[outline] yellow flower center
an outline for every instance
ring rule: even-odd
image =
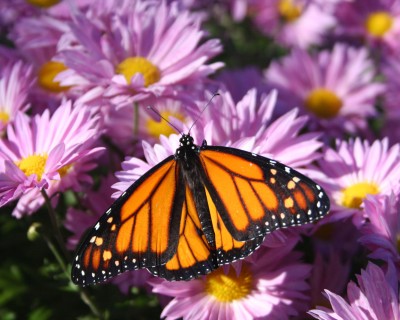
[[[30,4],[39,7],[46,8],[50,7],[60,2],[60,0],[25,0]]]
[[[59,173],[61,178],[65,176],[65,174],[66,176],[72,166],[72,164],[68,164],[70,165],[66,165],[62,167],[58,170],[58,174]]]
[[[4,111],[0,111],[0,122],[3,122],[4,124],[8,123],[9,119],[9,115],[8,113]]]
[[[116,72],[123,75],[128,83],[130,83],[132,78],[135,74],[140,73],[143,75],[145,88],[159,81],[161,76],[158,68],[148,60],[143,57],[128,57],[119,64],[116,68]]]
[[[162,119],[159,121],[157,121],[151,118],[150,117],[147,121],[146,125],[148,133],[153,137],[157,138],[162,134],[166,136],[168,136],[174,133],[175,131],[166,121]],[[164,111],[165,112],[161,112],[161,116],[166,119],[167,119],[171,116],[172,116],[182,121],[184,120],[184,116],[178,112],[174,112]]]
[[[365,27],[368,33],[373,36],[376,37],[383,37],[386,33],[386,32],[390,30],[393,24],[393,17],[387,12],[383,11],[379,11],[373,13],[368,16],[365,22]]]
[[[48,156],[47,154],[39,155],[35,154],[22,159],[16,163],[20,170],[24,172],[25,175],[29,177],[30,175],[34,174],[37,176],[37,180],[40,181],[45,170],[45,167]],[[64,177],[72,166],[71,164],[61,167],[58,171],[61,177]]]
[[[329,119],[335,117],[339,111],[342,106],[342,102],[340,98],[336,94],[329,90],[324,88],[313,89],[305,100],[305,105],[308,110],[313,113],[317,116],[324,119]]]
[[[230,302],[241,299],[247,296],[252,291],[253,287],[253,278],[251,273],[246,266],[243,266],[241,271],[239,275],[237,275],[234,269],[230,267],[228,274],[224,274],[223,268],[218,269],[206,277],[205,287],[205,291],[210,295],[214,296],[218,301],[223,302]]]
[[[350,186],[342,190],[342,199],[341,201],[343,206],[349,208],[359,208],[365,198],[368,194],[373,195],[378,194],[379,190],[378,186],[374,183],[368,182],[361,182]]]
[[[46,163],[48,157],[46,154],[42,155],[37,155],[35,154],[24,158],[17,163],[17,165],[24,174],[29,177],[30,175],[35,174],[36,174],[38,182],[39,181],[40,181],[44,172]]]
[[[54,82],[54,78],[61,72],[68,69],[63,63],[54,61],[50,61],[43,64],[39,71],[38,77],[38,81],[41,87],[46,90],[52,92],[57,93],[61,92],[66,91],[71,87],[69,86],[61,86],[59,82],[55,81]]]
[[[298,18],[302,13],[302,7],[293,3],[293,0],[280,0],[278,4],[278,10],[280,15],[282,19],[288,22],[292,22],[298,19]]]

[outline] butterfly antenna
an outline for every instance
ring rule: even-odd
[[[217,91],[216,93],[214,93],[207,103],[201,111],[199,115],[190,127],[188,133],[190,134],[191,129],[193,128],[199,119],[200,117],[203,113],[208,107],[215,96],[219,96],[220,95]]]
[[[160,112],[155,109],[151,106],[147,106],[147,110],[148,109],[152,111],[162,119],[166,121],[169,125],[182,135],[184,134],[174,125],[167,119],[160,114]]]

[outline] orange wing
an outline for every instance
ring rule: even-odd
[[[224,147],[207,147],[199,153],[204,173],[203,181],[219,213],[220,217],[230,235],[237,241],[247,241],[261,236],[280,228],[308,223],[313,221],[325,215],[329,209],[329,199],[320,186],[300,173],[280,163],[246,151]]]
[[[75,283],[84,285],[98,283],[125,271],[130,270],[164,264],[174,255],[178,244],[178,230],[175,226],[179,225],[181,219],[180,215],[183,199],[182,191],[178,188],[177,164],[173,157],[169,157],[135,182],[106,212],[88,235],[79,249],[72,270],[72,279]]]

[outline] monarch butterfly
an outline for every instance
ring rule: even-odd
[[[196,146],[190,134],[182,134],[179,147],[174,155],[170,156],[151,169],[129,187],[112,205],[99,220],[81,244],[72,266],[72,279],[74,283],[81,285],[100,283],[125,271],[146,268],[154,275],[170,280],[187,280],[207,274],[222,265],[247,256],[261,244],[266,234],[280,228],[308,223],[325,216],[329,209],[329,199],[321,187],[302,174],[278,162],[256,154],[233,148],[218,146],[207,146],[205,140],[201,146]]]

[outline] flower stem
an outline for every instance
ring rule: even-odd
[[[51,200],[47,193],[45,189],[41,189],[42,196],[44,197],[46,205],[53,231],[54,231],[55,237],[58,243],[58,244],[67,260],[70,261],[71,259],[70,255],[65,246],[60,230],[57,220],[55,211],[51,204]]]

